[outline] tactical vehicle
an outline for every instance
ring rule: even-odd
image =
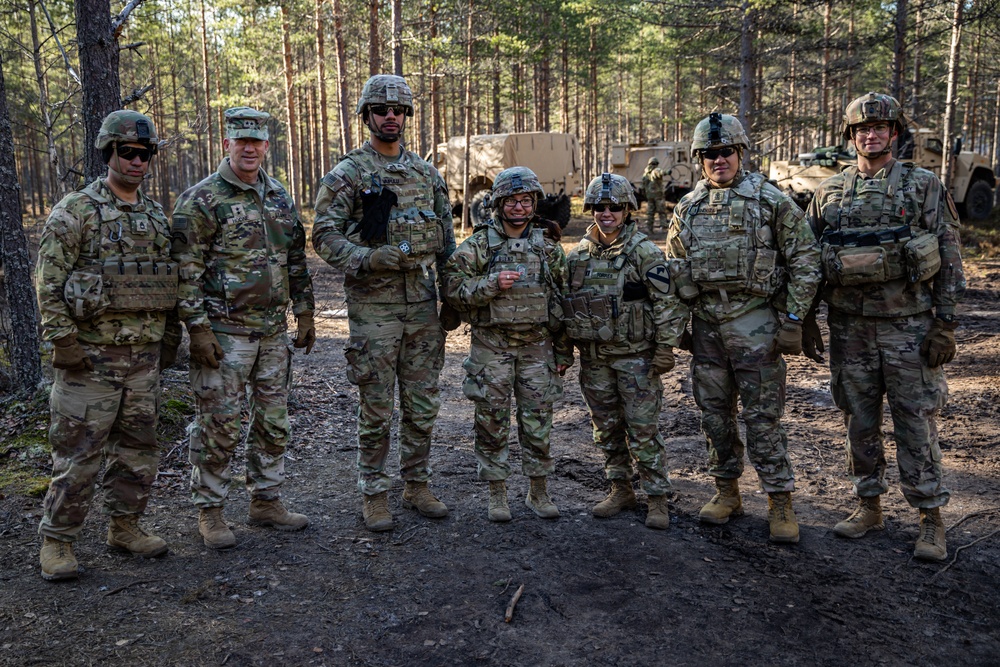
[[[483,204],[497,174],[504,169],[515,166],[524,166],[534,171],[547,194],[538,207],[538,214],[566,227],[570,217],[570,197],[581,192],[580,173],[581,163],[579,145],[576,137],[570,134],[549,132],[527,132],[472,136],[470,140],[470,162],[468,187],[470,196],[470,219],[475,226],[489,217]],[[465,188],[463,184],[465,137],[452,137],[445,143],[439,144],[436,166],[445,178],[456,219],[460,216]]]
[[[642,178],[649,159],[655,157],[659,159],[659,168],[668,174],[664,186],[666,199],[675,202],[692,189],[699,177],[699,165],[692,162],[690,154],[690,143],[685,141],[677,142],[660,141],[655,143],[643,144],[616,143],[611,145],[611,172],[626,177],[635,189],[637,199],[640,203],[646,199],[642,189]]]
[[[796,159],[788,161],[770,161],[769,178],[790,195],[803,207],[807,206],[814,191],[823,180],[856,163],[856,155],[837,146],[818,148],[813,152],[800,154]],[[971,151],[963,151],[958,140],[952,180],[952,195],[963,217],[976,220],[988,217],[993,209],[996,180],[987,158]],[[941,139],[928,129],[911,126],[898,146],[898,159],[912,162],[940,176],[943,148]]]

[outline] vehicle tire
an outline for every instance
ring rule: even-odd
[[[570,220],[571,212],[571,200],[566,194],[562,193],[556,195],[546,195],[544,199],[539,202],[537,212],[540,218],[544,218],[557,223],[561,229],[565,229]]]
[[[470,198],[470,214],[469,218],[473,229],[485,224],[491,215],[484,205],[485,200],[490,191],[487,187],[477,191],[472,194]]]
[[[993,209],[994,201],[994,190],[990,188],[989,183],[983,180],[976,180],[970,185],[966,194],[965,200],[959,208],[964,217],[973,220],[981,220],[988,218]]]

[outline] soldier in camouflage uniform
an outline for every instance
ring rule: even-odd
[[[649,234],[653,234],[655,219],[659,218],[659,225],[661,229],[667,227],[667,212],[664,186],[664,180],[667,176],[666,172],[659,168],[659,159],[653,156],[648,162],[643,175],[642,182],[643,193],[647,203],[647,230]]]
[[[585,194],[584,211],[591,210],[594,222],[567,260],[569,287],[562,306],[568,334],[581,353],[580,385],[591,414],[595,444],[605,452],[605,473],[611,484],[610,494],[591,510],[595,517],[610,517],[638,504],[631,482],[634,462],[649,504],[645,525],[659,530],[669,527],[668,493],[671,489],[666,466],[665,442],[658,429],[663,387],[659,376],[673,369],[675,362],[673,350],[683,329],[663,252],[639,230],[631,214],[638,208],[632,187],[624,177],[606,173],[590,182]]]
[[[401,145],[405,119],[413,115],[412,93],[402,76],[375,75],[366,82],[356,109],[370,131],[370,139],[342,159],[322,180],[315,207],[316,217],[312,239],[316,253],[345,274],[350,338],[345,350],[349,380],[358,386],[358,486],[363,498],[363,514],[367,528],[374,531],[392,530],[393,522],[386,497],[393,478],[384,470],[389,450],[394,388],[398,381],[400,398],[400,469],[404,482],[403,505],[431,518],[445,517],[449,509],[428,490],[432,428],[440,406],[438,378],[444,362],[445,330],[459,326],[458,314],[443,305],[439,319],[436,280],[456,245],[446,185],[434,167]]]
[[[139,189],[159,142],[152,120],[140,113],[126,110],[113,112],[104,119],[96,143],[108,165],[107,176],[62,199],[52,210],[42,232],[37,262],[36,277],[43,339],[54,343],[50,438],[54,476],[45,498],[39,533],[44,537],[40,555],[42,577],[48,580],[76,578],[79,568],[72,548],[86,518],[102,458],[106,457],[104,511],[111,517],[106,543],[146,557],[166,554],[167,544],[138,525],[158,470],[159,454],[155,432],[159,399],[159,370],[179,341],[179,329],[167,330],[167,312],[175,307],[177,296],[177,270],[170,260],[169,224],[160,206]],[[161,357],[161,340],[172,350]]]
[[[235,546],[236,538],[222,516],[231,481],[230,460],[240,440],[241,414],[248,383],[251,387],[247,450],[246,486],[252,497],[248,522],[287,531],[303,529],[309,522],[305,515],[288,512],[279,499],[284,475],[284,454],[290,435],[287,400],[291,382],[291,350],[287,333],[286,310],[291,300],[298,331],[293,345],[309,353],[315,341],[314,300],[305,254],[305,233],[291,197],[280,183],[266,174],[260,166],[268,148],[267,113],[243,106],[226,110],[226,137],[223,144],[227,154],[213,174],[181,194],[173,211],[173,255],[180,269],[179,311],[191,337],[191,385],[197,401],[197,415],[189,426],[192,500],[199,509],[199,531],[207,547],[221,549]]]
[[[941,456],[935,417],[947,400],[947,385],[942,365],[955,357],[956,306],[966,289],[960,251],[958,214],[949,192],[932,172],[893,159],[891,141],[905,133],[906,123],[898,102],[893,97],[872,92],[853,101],[846,110],[842,134],[857,150],[858,164],[821,183],[808,209],[807,218],[822,246],[825,285],[820,293],[829,306],[831,389],[836,404],[843,412],[847,431],[848,473],[860,502],[856,511],[834,527],[835,534],[853,539],[884,527],[879,496],[888,490],[882,428],[883,396],[887,395],[892,415],[902,493],[909,504],[920,511],[920,532],[913,555],[926,561],[946,559],[945,531],[938,509],[949,501],[949,491],[943,486]],[[806,351],[821,361],[816,349],[823,350],[817,327],[807,327]]]
[[[794,478],[787,450],[787,435],[780,422],[784,407],[786,365],[781,355],[802,353],[802,320],[808,312],[821,277],[818,246],[801,210],[761,174],[744,171],[742,163],[750,144],[739,120],[733,116],[714,113],[697,124],[692,142],[692,158],[701,161],[704,178],[677,204],[666,244],[683,310],[692,314],[693,350],[693,392],[701,413],[709,451],[709,473],[715,480],[718,492],[700,511],[700,520],[718,525],[743,512],[737,481],[743,470],[743,447],[736,418],[736,399],[742,402],[749,456],[769,497],[770,540],[782,543],[796,543],[800,537],[789,494],[794,490]]]
[[[472,322],[471,352],[463,365],[468,374],[463,386],[464,395],[475,402],[475,448],[479,478],[490,482],[488,517],[491,521],[510,521],[505,480],[511,475],[508,460],[512,392],[517,398],[518,437],[522,453],[522,472],[532,480],[525,504],[541,518],[558,518],[560,513],[548,494],[546,479],[555,470],[550,448],[553,403],[562,393],[561,375],[573,362],[572,348],[562,331],[559,303],[565,279],[565,256],[560,244],[545,234],[548,226],[534,214],[537,203],[545,194],[535,173],[525,167],[513,167],[498,173],[488,200],[494,216],[465,240],[449,260],[445,269],[445,293],[449,302]]]

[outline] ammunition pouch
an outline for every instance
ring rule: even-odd
[[[882,283],[904,277],[909,273],[905,249],[912,241],[912,233],[908,225],[895,228],[871,231],[857,231],[827,230],[822,237],[822,261],[825,277],[832,285],[849,286]],[[929,270],[929,252],[923,242],[920,245],[924,270]],[[938,254],[938,269],[940,264],[940,258]]]
[[[632,301],[620,300],[617,296],[609,294],[596,295],[590,292],[584,291],[572,295],[562,300],[563,318],[568,336],[575,341],[613,343],[613,344],[634,343],[653,340],[655,331],[652,318],[652,308],[647,298]]]
[[[77,269],[71,273],[64,288],[64,298],[74,319],[88,320],[108,312],[170,311],[176,306],[178,295],[178,264],[168,260],[139,256],[125,258],[113,257],[106,259],[103,264],[94,264]]]

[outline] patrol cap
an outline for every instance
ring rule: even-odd
[[[227,109],[225,115],[226,139],[250,138],[264,140],[269,140],[269,133],[266,123],[271,114],[244,106]]]

